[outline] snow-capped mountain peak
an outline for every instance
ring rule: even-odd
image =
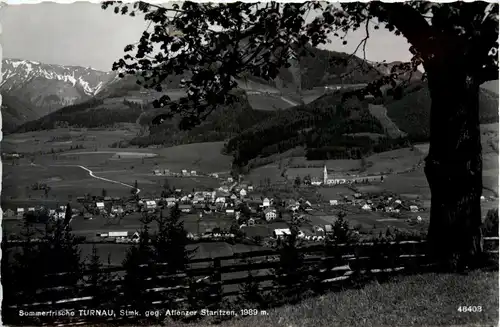
[[[24,84],[35,79],[43,79],[67,83],[74,87],[79,88],[86,96],[95,96],[104,84],[115,77],[116,73],[112,72],[104,72],[93,69],[76,66],[67,66],[48,64],[43,64],[35,61],[14,59],[4,59],[2,63],[2,80],[0,84],[1,89],[8,92],[20,87]]]

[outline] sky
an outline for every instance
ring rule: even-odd
[[[0,40],[4,58],[11,58],[31,60],[51,64],[83,66],[105,71],[111,70],[113,62],[124,56],[123,48],[128,44],[137,42],[146,27],[146,22],[140,17],[123,16],[114,14],[112,8],[103,11],[98,3],[82,2],[68,4],[46,3],[16,5],[12,4],[4,6],[0,9],[0,17],[1,31]],[[385,29],[371,30],[366,49],[367,59],[374,61],[408,61],[411,57],[408,44],[402,36],[396,36]],[[345,47],[337,38],[324,47],[327,49],[342,52],[352,53],[359,42],[364,36],[364,30],[349,34],[348,43]]]

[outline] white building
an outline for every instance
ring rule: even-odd
[[[338,205],[338,200],[329,200],[330,205],[335,206],[333,205]]]
[[[287,229],[275,229],[273,232],[273,236],[276,238],[282,238],[286,236],[287,235],[291,235],[291,233],[290,229],[286,228]]]
[[[97,209],[100,210],[104,210],[105,208],[104,203],[102,202],[97,202],[96,205]]]
[[[269,207],[270,205],[270,200],[268,198],[264,198],[263,201],[263,202],[262,206],[265,207]]]
[[[247,191],[245,189],[241,189],[239,193],[241,197],[243,197],[247,196]]]
[[[147,200],[145,204],[145,208],[148,210],[152,210],[156,209],[157,205],[157,203],[156,202],[152,200]]]
[[[276,219],[277,217],[277,215],[276,211],[269,208],[264,211],[266,221],[271,221]]]
[[[224,203],[226,202],[226,198],[224,197],[217,197],[215,201],[215,203]]]

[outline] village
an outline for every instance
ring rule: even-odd
[[[304,177],[299,186],[296,180],[288,184],[256,186],[244,180],[244,176],[232,177],[222,177],[217,174],[204,174],[200,172],[183,170],[180,173],[156,169],[151,173],[156,176],[169,176],[182,177],[207,175],[219,180],[220,186],[215,189],[186,189],[164,187],[160,196],[152,198],[143,197],[140,193],[125,197],[112,197],[105,194],[97,195],[86,194],[76,198],[76,203],[71,204],[72,217],[70,223],[73,232],[95,242],[112,243],[133,243],[139,240],[140,223],[143,218],[157,214],[162,210],[178,205],[188,236],[193,242],[204,241],[222,241],[226,240],[251,242],[261,245],[272,245],[274,241],[290,233],[291,223],[299,227],[299,237],[305,242],[320,242],[332,232],[339,215],[343,215],[349,224],[360,237],[382,231],[391,226],[403,229],[424,228],[428,215],[419,200],[403,199],[394,194],[374,194],[355,192],[354,183],[383,183],[383,176],[367,178],[355,176],[355,182],[343,179],[339,182],[328,177],[325,166],[323,181],[308,182]],[[67,209],[64,204],[53,208],[35,206],[26,208],[8,209],[3,213],[6,220],[19,221],[23,219],[37,223],[65,219]],[[334,198],[315,197],[311,196],[319,186],[351,191],[343,194],[339,192]],[[293,189],[297,197],[287,196],[287,192],[278,191]],[[11,233],[8,237],[13,240],[19,237]],[[35,186],[43,189],[44,184]]]

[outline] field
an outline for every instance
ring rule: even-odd
[[[425,155],[421,152],[417,150],[416,151],[409,148],[402,148],[400,149],[375,154],[366,158],[367,165],[365,173],[372,174],[393,173],[404,172],[420,163],[424,159]]]
[[[128,196],[136,180],[142,193],[148,196],[159,195],[164,181],[168,180],[171,186],[183,189],[202,189],[218,187],[219,183],[216,179],[202,176],[184,177],[153,176],[153,169],[169,169],[174,172],[179,172],[183,169],[206,173],[224,173],[230,170],[232,157],[221,154],[223,142],[184,145],[161,149],[131,149],[99,148],[94,151],[82,150],[74,150],[61,153],[30,156],[16,162],[6,159],[3,166],[3,184],[2,203],[5,208],[14,208],[23,204],[33,205],[38,202],[49,204],[56,202],[65,202],[88,193],[99,196],[105,188],[109,196]],[[43,146],[37,148],[32,140],[40,137],[26,133],[23,138],[18,135],[8,136],[11,144],[17,141],[25,145],[25,149],[29,149],[28,143],[34,149],[42,150]],[[30,186],[37,183],[46,183],[51,189],[46,199],[43,191],[31,191]],[[98,177],[113,180],[115,183],[92,177],[80,165],[91,170]],[[46,138],[54,137],[48,133],[40,132]],[[61,133],[58,138],[62,139]]]
[[[121,127],[116,129],[101,129],[95,128],[91,129],[81,128],[62,128],[50,130],[6,135],[2,140],[2,152],[8,152],[29,153],[41,151],[47,152],[52,150],[57,151],[61,149],[67,150],[78,145],[82,145],[87,149],[93,150],[96,148],[105,148],[118,141],[131,139],[135,137],[139,130],[137,126],[133,124],[121,124]]]
[[[248,94],[247,97],[251,107],[257,110],[270,110],[272,111],[277,110],[281,110],[290,108],[296,105],[296,103],[289,100],[287,101],[280,97],[260,94]]]

